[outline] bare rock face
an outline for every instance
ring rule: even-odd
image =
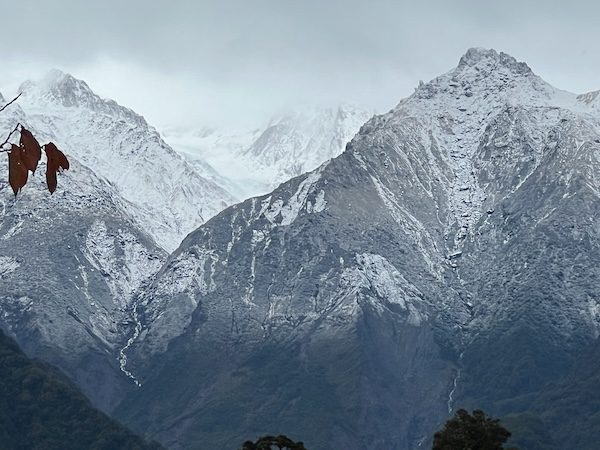
[[[553,88],[513,57],[493,50],[470,49],[455,69],[423,85],[389,113],[369,119],[341,156],[281,185],[270,194],[230,207],[188,236],[139,297],[142,330],[128,349],[128,367],[141,381],[143,387],[122,402],[116,413],[140,430],[149,432],[171,448],[231,448],[251,435],[280,432],[302,439],[310,449],[413,449],[424,446],[433,432],[457,406],[480,407],[494,415],[526,410],[545,383],[559,380],[599,334],[598,297],[600,178],[600,119],[588,100]]]

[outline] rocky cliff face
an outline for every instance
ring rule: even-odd
[[[597,283],[599,254],[600,119],[588,100],[553,88],[511,56],[491,50],[471,49],[461,59],[457,68],[423,85],[390,112],[367,121],[341,156],[283,184],[270,194],[230,207],[188,236],[139,298],[142,331],[128,350],[128,369],[142,380],[143,387],[122,403],[117,413],[139,429],[149,431],[172,448],[194,448],[203,443],[227,449],[249,435],[277,431],[302,438],[310,449],[418,449],[456,406],[478,406],[497,414],[526,410],[543,385],[567,374],[577,354],[595,341],[599,330]]]

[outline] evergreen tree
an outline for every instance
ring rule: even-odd
[[[7,450],[154,450],[164,449],[159,444],[147,441],[137,436],[115,421],[96,409],[74,384],[59,370],[45,363],[28,358],[20,349],[15,341],[8,337],[0,329],[0,449]]]
[[[432,450],[504,450],[503,444],[510,438],[511,433],[501,425],[499,420],[490,418],[482,410],[475,410],[472,415],[462,408],[456,412],[454,417],[447,421],[443,429],[435,434],[433,444]]]
[[[270,450],[274,449],[283,450],[306,450],[302,442],[295,442],[283,435],[276,436],[266,436],[259,438],[256,442],[246,441],[243,445],[241,450]]]

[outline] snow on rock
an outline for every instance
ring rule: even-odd
[[[509,135],[492,135],[486,140],[486,131],[491,119],[511,107],[525,121],[529,120],[531,124],[531,144],[539,158],[548,144],[547,135],[539,131],[540,123],[551,127],[562,116],[570,114],[595,114],[597,92],[579,96],[554,88],[539,77],[525,64],[506,54],[492,50],[475,48],[467,51],[455,69],[419,86],[413,95],[403,100],[389,113],[376,117],[365,125],[365,132],[384,125],[388,130],[405,130],[413,126],[413,137],[416,132],[427,153],[434,149],[442,154],[443,162],[430,158],[430,169],[436,180],[444,184],[444,191],[449,197],[450,214],[445,219],[448,235],[457,225],[459,230],[448,243],[449,251],[460,250],[467,236],[472,235],[475,225],[486,212],[482,207],[488,197],[479,183],[480,168],[475,165],[476,155],[481,146],[490,139],[497,148],[507,148],[508,140],[516,138]],[[354,156],[365,169],[364,157],[354,151]],[[402,149],[404,144],[398,142],[398,148]],[[390,196],[382,192],[384,199]]]
[[[207,415],[231,402],[231,374],[249,370],[246,355],[272,355],[273,348],[297,349],[300,367],[321,366],[331,355],[333,342],[342,356],[329,366],[369,386],[383,386],[379,393],[368,392],[351,420],[373,419],[372,429],[392,430],[395,439],[381,446],[415,449],[464,399],[465,391],[485,396],[487,387],[476,374],[499,372],[509,384],[515,375],[493,357],[499,351],[509,361],[514,338],[532,345],[530,355],[540,355],[550,341],[561,362],[595,342],[600,331],[597,280],[599,227],[597,221],[600,163],[600,122],[592,94],[584,99],[549,86],[525,64],[494,50],[470,49],[452,71],[422,85],[396,108],[365,123],[343,153],[314,171],[288,180],[266,196],[253,198],[225,210],[188,236],[145,292],[146,321],[129,357],[145,370],[141,378],[159,388],[180,375],[180,361],[185,360],[197,379],[203,378],[214,359],[204,358],[207,349],[216,348],[228,356],[226,368],[215,368],[215,384],[179,402],[171,431],[180,436],[194,436],[201,423],[194,419],[199,404],[207,404]],[[540,370],[543,364],[524,368],[528,375],[551,383],[554,371]],[[353,435],[345,442],[368,448],[363,436]],[[514,386],[517,395],[531,395],[530,386]],[[407,393],[415,396],[405,409],[394,406],[407,400]],[[397,387],[396,400],[389,402],[391,387]],[[244,417],[255,417],[257,408],[249,408]],[[370,409],[390,414],[362,414]],[[266,365],[253,365],[261,374]],[[295,145],[283,139],[285,149]],[[516,397],[511,393],[502,403]]]
[[[321,108],[315,107],[288,113],[274,118],[263,132],[241,155],[246,160],[251,171],[260,174],[272,188],[289,179],[316,168],[324,162],[341,154],[347,144],[359,129],[362,124],[368,120],[371,114],[364,110],[355,106],[343,104],[336,108]]]
[[[375,254],[363,253],[355,256],[358,265],[357,270],[361,277],[361,286],[370,292],[375,294],[376,298],[385,303],[391,303],[399,306],[404,310],[408,312],[407,323],[417,326],[427,319],[427,314],[423,308],[424,304],[423,293],[411,283],[391,264],[384,257]]]
[[[160,272],[165,275],[155,280],[147,291],[152,293],[152,299],[148,298],[147,292],[142,292],[138,300],[143,307],[146,321],[153,321],[154,325],[151,330],[143,330],[141,335],[148,340],[153,340],[153,351],[163,351],[169,340],[180,334],[190,322],[192,313],[198,305],[198,299],[197,294],[204,295],[214,291],[215,284],[212,278],[218,259],[214,252],[198,247],[193,247],[177,255],[173,255]],[[137,332],[135,339],[141,334]],[[148,333],[152,338],[147,339]]]
[[[133,294],[147,278],[156,273],[160,269],[161,261],[154,257],[137,239],[134,235],[125,230],[119,230],[117,235],[109,234],[105,223],[97,219],[93,224],[86,237],[85,247],[81,250],[92,266],[107,277],[113,300],[122,307],[129,305]]]
[[[205,178],[180,155],[164,142],[154,128],[148,125],[143,117],[111,100],[102,99],[93,92],[86,83],[60,71],[53,71],[39,82],[24,82],[20,89],[23,93],[18,104],[27,114],[25,124],[37,130],[41,141],[53,140],[68,156],[76,158],[89,167],[98,175],[112,184],[130,204],[129,212],[164,249],[173,250],[178,246],[183,237],[227,206],[235,201],[235,197],[212,180]]]
[[[262,213],[269,222],[275,225],[286,226],[292,224],[299,214],[301,209],[306,208],[306,212],[319,212],[323,211],[325,203],[323,190],[319,191],[315,200],[320,206],[315,209],[307,199],[309,195],[313,190],[313,186],[320,178],[321,172],[326,165],[326,162],[321,168],[310,173],[306,177],[299,185],[295,193],[286,201],[282,199],[278,199],[271,203],[268,209]]]
[[[0,256],[0,279],[4,278],[7,275],[15,271],[20,265],[16,259],[11,257]]]
[[[120,384],[115,361],[130,335],[138,327],[133,293],[160,268],[166,255],[128,212],[132,207],[119,193],[116,188],[80,162],[76,156],[67,152],[72,168],[59,175],[58,190],[51,196],[44,183],[44,159],[35,175],[30,175],[29,182],[16,198],[8,185],[5,171],[0,172],[0,275],[3,287],[0,293],[0,326],[14,335],[31,354],[56,364],[79,384],[88,396],[104,408],[113,400],[106,394]],[[36,136],[42,136],[23,113],[17,120],[29,125]],[[0,120],[0,130],[13,126],[16,118],[13,113],[11,120]]]

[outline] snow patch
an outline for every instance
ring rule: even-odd
[[[157,272],[161,264],[160,260],[152,257],[147,250],[137,239],[134,235],[124,230],[119,230],[115,233],[110,233],[104,221],[96,220],[92,225],[86,237],[85,245],[82,252],[91,265],[107,278],[107,281],[114,303],[122,307],[128,306],[134,292],[141,286],[142,282]]]
[[[15,271],[20,265],[17,260],[11,257],[0,256],[0,279],[5,277],[9,274]]]
[[[385,310],[385,305],[390,304],[398,306],[407,313],[406,322],[417,327],[427,320],[428,316],[424,308],[425,302],[423,294],[410,282],[385,258],[377,254],[363,253],[355,255],[357,266],[345,269],[342,275],[343,285],[353,286],[355,293],[362,289],[372,301],[372,305],[376,307],[382,314]]]
[[[311,193],[314,185],[319,181],[322,172],[328,163],[326,163],[318,169],[308,174],[299,185],[296,191],[286,202],[282,199],[278,199],[273,202],[265,209],[266,202],[271,199],[271,196],[263,201],[260,215],[262,214],[272,225],[279,226],[286,226],[292,224],[296,219],[303,208],[309,213],[320,212],[324,210],[326,205],[325,196],[325,192],[322,190],[317,194],[314,205],[307,199]],[[279,222],[276,221],[280,218]]]
[[[201,295],[205,295],[210,292],[215,288],[212,276],[218,257],[213,251],[205,249],[201,247],[196,246],[178,256],[170,265],[169,270],[165,276],[161,278],[161,282],[156,291],[156,296],[172,296],[183,293],[187,294],[194,307],[197,306],[197,301],[193,293],[197,289]]]

